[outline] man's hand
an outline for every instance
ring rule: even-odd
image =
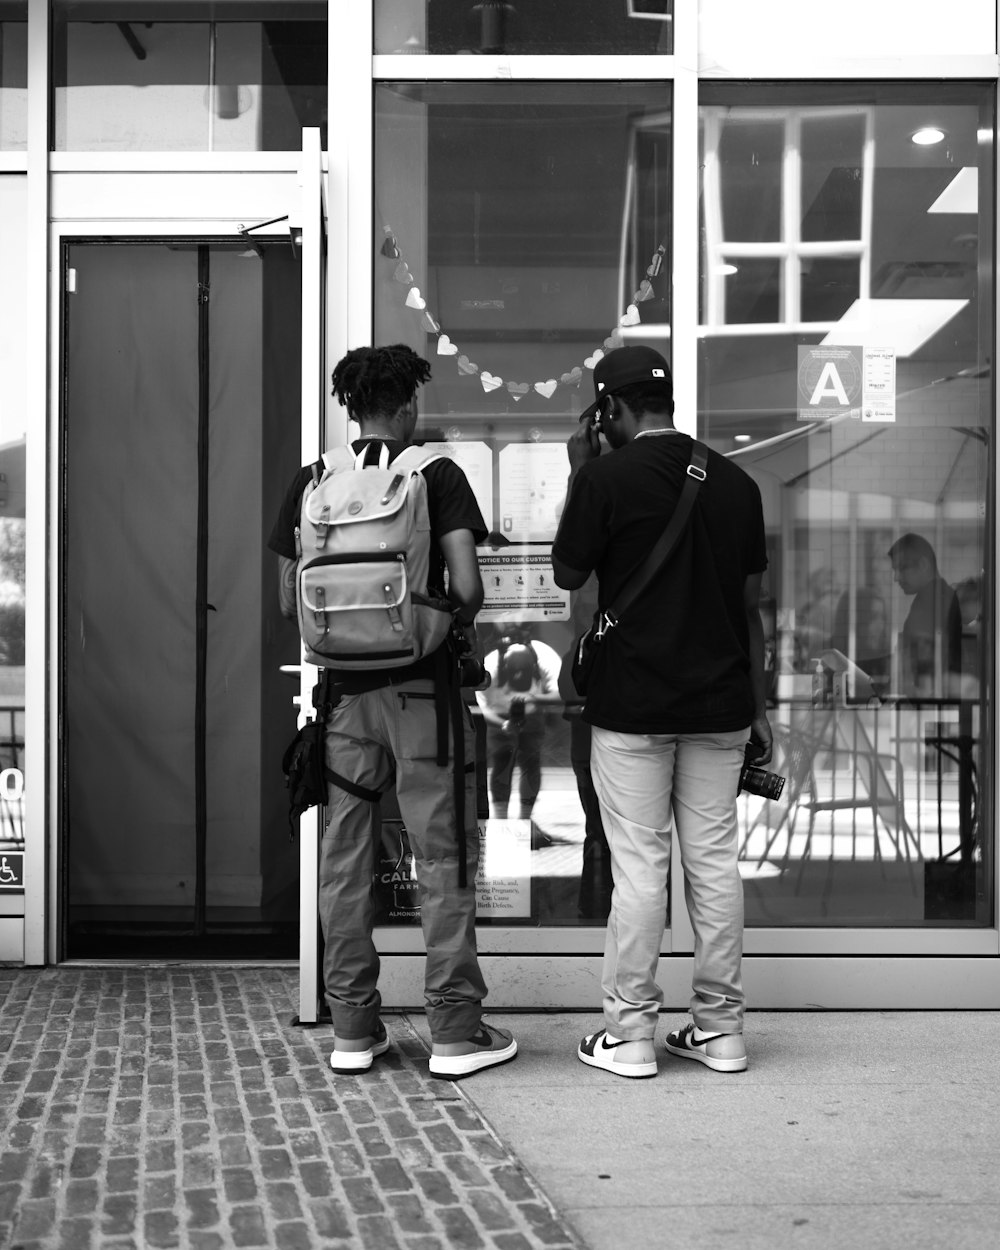
[[[599,433],[589,422],[582,422],[570,437],[567,443],[567,450],[572,474],[586,463],[598,457],[601,453]]]
[[[773,749],[773,735],[766,716],[761,715],[753,718],[751,722],[750,743],[754,751],[752,762],[755,766],[763,766],[771,762]]]

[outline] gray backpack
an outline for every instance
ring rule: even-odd
[[[389,464],[389,448],[382,444],[377,464],[367,465],[368,445],[357,456],[349,446],[327,451],[313,469],[313,479],[304,492],[296,535],[298,623],[309,663],[348,671],[406,667],[438,650],[451,626],[451,603],[428,595],[431,537],[426,484],[421,471],[441,454],[418,447],[408,447]]]

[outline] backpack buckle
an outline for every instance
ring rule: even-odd
[[[391,584],[386,583],[383,588],[386,602],[386,607],[392,629],[396,632],[403,632],[403,625],[401,616],[393,592]]]
[[[322,507],[319,518],[316,523],[317,532],[315,548],[319,549],[323,548],[329,534],[330,520],[330,505],[327,504]]]
[[[316,629],[319,633],[326,635],[329,631],[329,624],[325,610],[325,590],[320,586],[314,587],[314,595],[316,603],[316,607],[314,611],[314,621]]]

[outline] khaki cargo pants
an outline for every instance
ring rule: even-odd
[[[473,726],[465,708],[465,814],[468,887],[460,889],[451,741],[447,767],[437,764],[437,731],[433,682],[422,678],[343,698],[327,720],[325,749],[327,766],[358,786],[384,793],[395,780],[398,805],[412,848],[426,951],[425,1004],[432,1040],[443,1043],[466,1040],[478,1031],[486,988],[478,963],[475,932],[475,876],[478,859]],[[382,1003],[377,986],[380,964],[372,938],[374,918],[373,875],[379,830],[374,829],[372,804],[330,784],[327,827],[322,841],[319,882],[319,911],[325,947],[323,980],[337,1038],[358,1039],[373,1033]]]

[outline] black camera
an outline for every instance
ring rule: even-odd
[[[490,675],[466,634],[459,626],[453,624],[451,632],[451,646],[458,666],[460,686],[464,688],[485,689],[491,685]]]
[[[786,778],[754,765],[752,761],[753,743],[747,743],[744,764],[740,775],[738,792],[745,792],[776,801],[781,795]]]

